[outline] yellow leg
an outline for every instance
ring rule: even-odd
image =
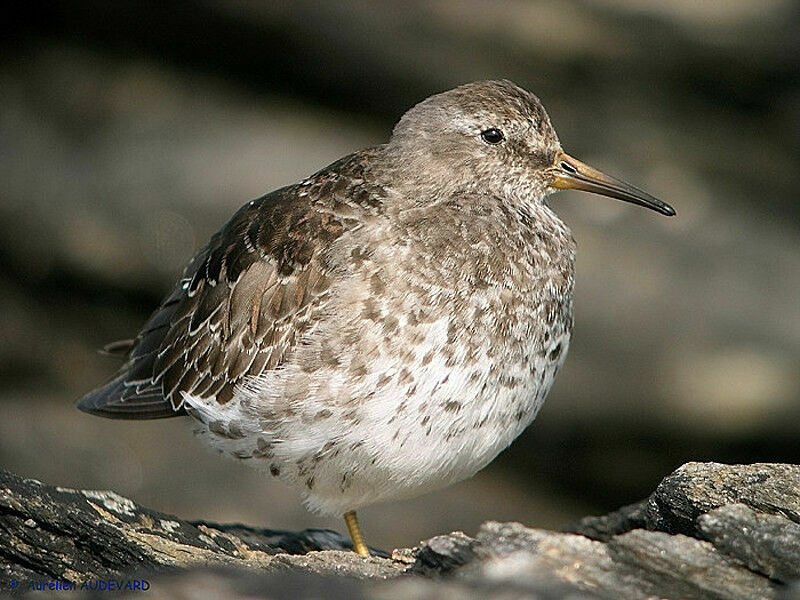
[[[343,515],[350,534],[355,552],[363,556],[369,556],[370,554],[363,535],[360,529],[355,511],[350,511]]]

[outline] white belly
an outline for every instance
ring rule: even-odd
[[[470,357],[447,345],[448,318],[426,325],[424,337],[407,356],[385,355],[368,365],[368,373],[356,379],[342,369],[318,370],[308,375],[295,365],[250,381],[229,403],[219,406],[215,401],[186,397],[186,404],[201,424],[200,431],[214,446],[272,474],[301,491],[310,510],[337,515],[372,503],[415,496],[470,477],[504,449],[534,420],[565,356],[570,333],[557,330],[545,346],[520,355],[519,348],[505,355],[487,343],[472,347]]]

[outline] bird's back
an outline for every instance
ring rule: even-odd
[[[366,188],[365,160],[374,150],[367,150],[345,157],[298,184],[283,188],[245,204],[189,263],[178,283],[147,321],[135,339],[115,344],[115,353],[125,354],[126,362],[110,382],[86,395],[78,405],[81,410],[105,417],[128,419],[149,419],[184,415],[183,396],[187,394],[226,404],[243,379],[280,367],[326,301],[331,272],[322,255],[345,231],[359,226],[361,215],[380,210],[380,190]]]

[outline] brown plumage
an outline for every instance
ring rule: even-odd
[[[363,177],[369,150],[345,157],[301,183],[277,190],[243,206],[189,263],[179,281],[134,339],[108,344],[106,353],[126,356],[126,362],[112,381],[84,397],[78,407],[87,412],[112,418],[149,419],[184,415],[181,393],[215,398],[221,405],[228,401],[242,378],[279,367],[313,319],[313,314],[324,306],[330,269],[320,260],[320,249],[329,247],[334,240],[361,222],[353,216],[360,211],[378,214],[383,193],[379,186],[369,185]]]
[[[182,278],[133,341],[114,344],[108,351],[125,354],[127,360],[113,381],[84,397],[79,408],[106,417],[141,419],[189,414],[208,441],[238,459],[249,461],[301,490],[310,509],[345,514],[358,551],[365,552],[353,510],[373,502],[412,496],[471,476],[504,449],[535,417],[566,354],[571,335],[575,245],[568,228],[544,203],[545,196],[560,189],[582,189],[633,202],[670,216],[670,206],[565,154],[538,98],[505,80],[469,84],[427,99],[404,114],[387,144],[351,154],[298,184],[283,188],[245,205],[189,263]]]

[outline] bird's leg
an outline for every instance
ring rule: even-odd
[[[355,552],[363,556],[369,556],[370,554],[363,535],[360,529],[355,511],[349,511],[343,515],[350,534]]]

